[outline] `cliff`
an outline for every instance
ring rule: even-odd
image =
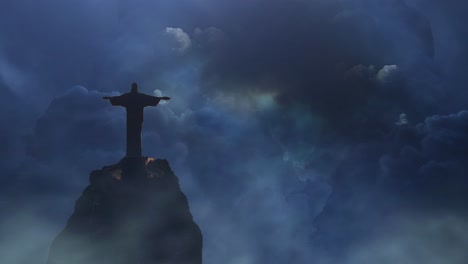
[[[186,197],[180,189],[178,181],[166,160],[147,158],[124,158],[118,163],[92,172],[89,179],[90,183],[76,202],[74,211],[63,231],[56,237],[50,248],[48,264],[147,264],[154,263],[177,264],[202,264],[202,235],[198,226],[193,220]]]

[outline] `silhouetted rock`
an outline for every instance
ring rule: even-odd
[[[146,264],[152,263],[179,264],[202,264],[202,235],[198,226],[193,220],[186,197],[180,189],[178,181],[166,160],[156,160],[149,158],[125,158],[118,163],[92,172],[90,176],[90,183],[76,203],[74,212],[63,231],[56,237],[51,246],[49,255],[48,264]]]

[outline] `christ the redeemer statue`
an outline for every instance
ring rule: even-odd
[[[108,100],[114,106],[122,106],[126,108],[127,116],[127,132],[126,153],[126,157],[134,158],[138,158],[142,156],[141,138],[143,118],[143,108],[149,106],[157,106],[160,100],[169,100],[169,97],[160,97],[152,96],[138,92],[138,87],[137,83],[132,83],[131,93],[126,93],[119,96],[109,97],[103,97],[103,99]]]

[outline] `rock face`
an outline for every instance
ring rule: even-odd
[[[177,177],[173,173],[166,160],[157,160],[149,158],[125,158],[118,163],[92,172],[90,176],[90,183],[76,203],[74,212],[70,218],[64,230],[56,237],[50,248],[48,264],[159,264],[202,264],[202,235],[198,226],[193,220],[186,197],[180,189]]]

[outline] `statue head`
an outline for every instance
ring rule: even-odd
[[[134,93],[138,92],[138,87],[137,83],[132,83],[131,92]]]

